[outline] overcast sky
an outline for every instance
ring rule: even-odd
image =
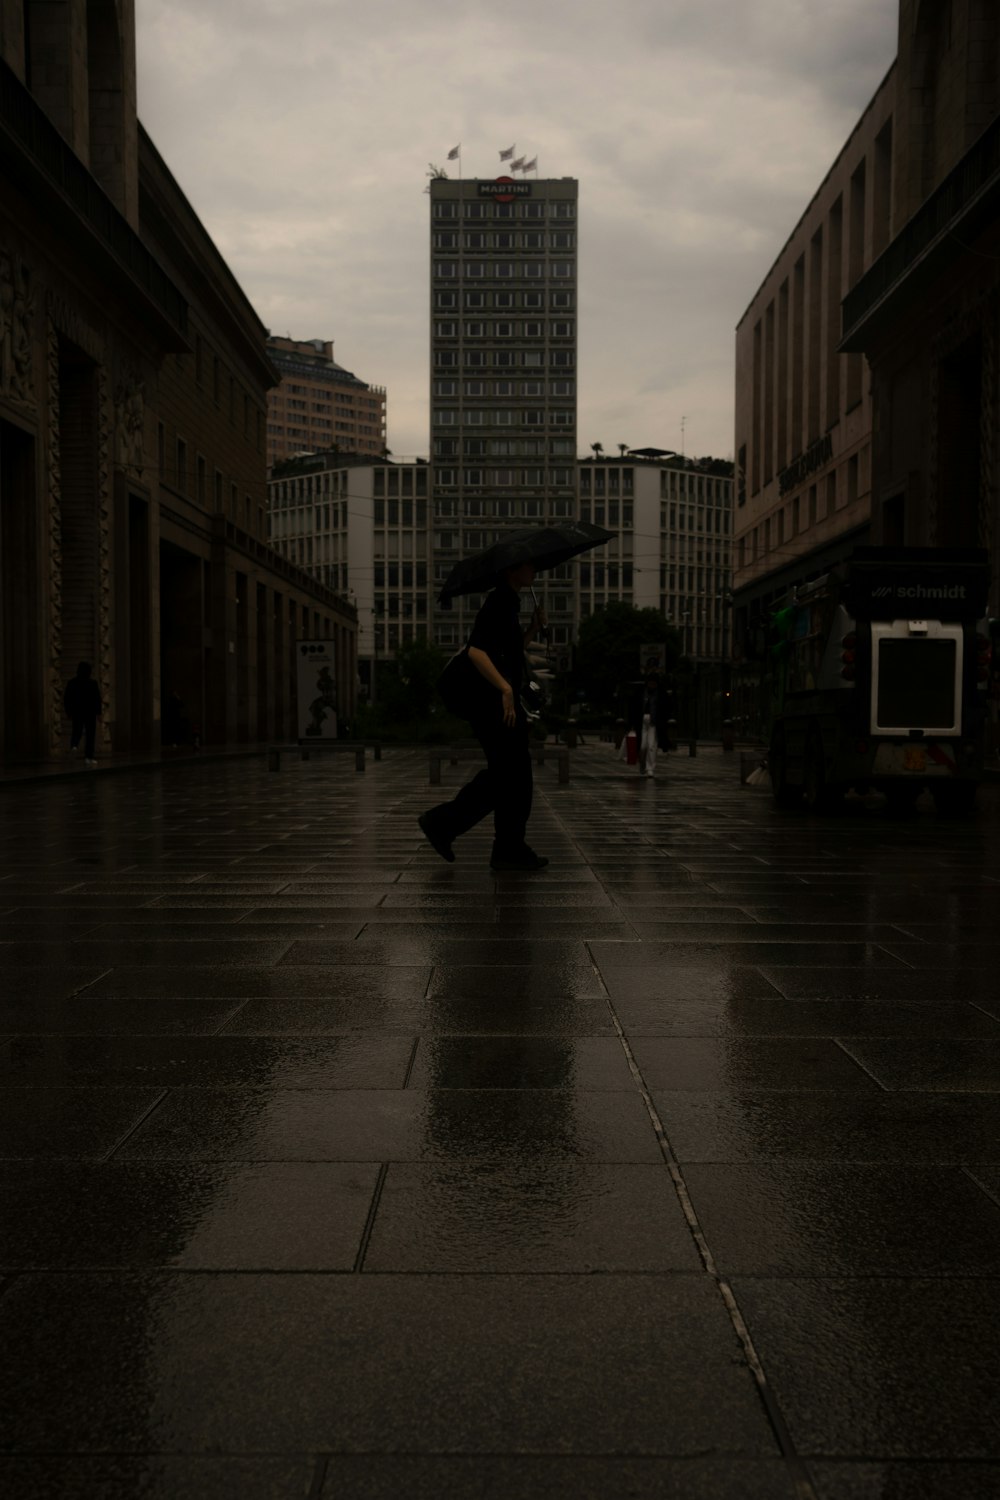
[[[428,453],[428,169],[461,142],[463,177],[496,177],[501,147],[539,157],[539,175],[580,179],[579,444],[680,447],[683,416],[687,454],[732,456],[734,327],[896,54],[896,0],[441,0],[137,0],[139,116],[266,325],[275,333],[334,339],[336,359],[366,381],[387,387],[389,446],[397,456]]]

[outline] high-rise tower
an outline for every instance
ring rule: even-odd
[[[577,388],[577,181],[573,179],[431,179],[431,454],[433,467],[435,592],[457,558],[491,544],[504,530],[571,517],[574,509]],[[568,640],[572,613],[572,583],[568,569],[544,576],[546,603],[556,643]],[[445,647],[464,640],[479,602],[458,600],[450,612],[435,609],[435,639]]]

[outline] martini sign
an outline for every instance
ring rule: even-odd
[[[533,183],[525,181],[516,181],[508,176],[502,176],[493,181],[478,181],[478,196],[485,198],[490,198],[497,202],[506,203],[518,198],[532,197]]]

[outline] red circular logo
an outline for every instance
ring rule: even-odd
[[[514,198],[514,194],[498,194],[494,195],[497,202],[511,202]],[[499,183],[513,183],[514,179],[509,176],[500,176],[495,180]]]

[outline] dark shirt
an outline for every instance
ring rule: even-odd
[[[97,683],[91,678],[74,677],[68,682],[64,696],[64,706],[69,717],[84,719],[100,715],[102,711],[102,701]]]
[[[483,651],[512,688],[517,702],[521,690],[524,673],[524,639],[519,617],[520,601],[518,593],[503,581],[487,596],[477,616],[469,637],[468,645]]]

